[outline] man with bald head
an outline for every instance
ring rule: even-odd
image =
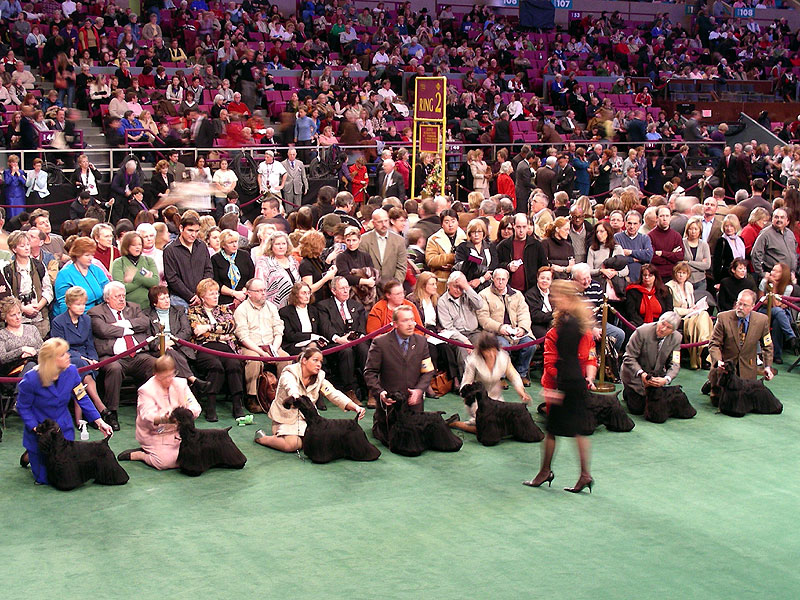
[[[401,236],[389,229],[389,215],[384,209],[377,209],[372,214],[372,230],[364,234],[361,238],[360,249],[370,255],[375,268],[378,270],[380,283],[383,284],[392,279],[403,282],[405,278],[407,263],[407,254],[404,240]]]
[[[402,175],[396,171],[394,159],[389,158],[383,161],[382,167],[377,176],[377,194],[383,199],[393,196],[399,198],[402,203],[406,198],[405,187]]]

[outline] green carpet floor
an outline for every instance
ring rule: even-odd
[[[595,493],[574,495],[561,491],[578,478],[577,458],[572,440],[560,440],[553,467],[556,477],[552,488],[530,489],[520,484],[538,468],[541,445],[506,442],[488,449],[466,434],[463,450],[454,454],[427,453],[418,458],[403,458],[385,451],[375,463],[337,462],[322,466],[252,444],[255,426],[234,428],[231,434],[249,458],[243,471],[213,471],[195,479],[173,472],[157,472],[140,463],[124,463],[132,479],[126,486],[110,488],[89,484],[69,494],[33,485],[30,472],[17,467],[21,446],[20,420],[12,417],[0,448],[0,511],[3,523],[0,550],[0,573],[4,598],[247,598],[460,598],[797,598],[800,593],[797,511],[799,507],[798,444],[800,437],[799,376],[783,372],[769,385],[786,405],[783,415],[732,418],[716,414],[699,390],[705,373],[683,371],[678,380],[699,412],[695,419],[654,425],[638,417],[631,433],[611,433],[601,429],[592,436]],[[110,442],[116,453],[133,445],[133,407],[121,409],[122,430]],[[457,397],[426,402],[427,409],[465,412]],[[257,426],[268,424],[265,415],[256,416]],[[344,416],[334,408],[326,416]],[[362,423],[371,427],[371,412]]]

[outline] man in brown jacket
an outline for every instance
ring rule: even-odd
[[[739,293],[734,310],[719,313],[709,345],[709,353],[713,368],[717,368],[730,359],[734,361],[739,376],[745,379],[755,380],[757,376],[757,352],[760,344],[763,359],[765,379],[770,380],[775,376],[772,369],[773,355],[773,348],[767,316],[753,310],[756,300],[756,293],[750,290],[744,290]],[[717,405],[719,400],[711,396],[712,405]]]

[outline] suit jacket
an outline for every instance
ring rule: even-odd
[[[309,188],[305,165],[299,160],[295,159],[293,169],[290,162],[287,158],[282,164],[287,173],[287,177],[284,187],[284,191],[288,191],[301,196],[305,195]]]
[[[95,340],[95,347],[101,360],[114,355],[113,347],[116,341],[122,337],[122,329],[116,325],[117,317],[105,302],[91,309],[88,313],[92,321],[92,329]],[[125,308],[121,311],[123,318],[128,320],[134,332],[133,336],[135,344],[143,342],[148,336],[151,330],[151,322],[138,305],[127,301]]]
[[[686,160],[683,155],[679,153],[671,159],[670,164],[673,170],[674,176],[679,177],[682,185],[687,181],[688,175],[688,166]]]
[[[713,255],[716,245],[722,234],[722,222],[724,217],[718,214],[714,216],[714,217],[710,232],[708,237],[705,241],[708,243],[710,251]]]
[[[383,284],[392,278],[402,283],[405,279],[407,264],[407,252],[403,238],[391,231],[388,232],[388,238],[384,252],[384,258],[381,262],[378,248],[377,235],[373,230],[364,234],[361,238],[360,249],[368,254],[372,259],[374,266],[380,273],[380,283]]]
[[[138,171],[135,171],[131,177],[130,182],[126,184],[126,176],[124,167],[114,175],[111,184],[111,192],[115,201],[111,209],[110,222],[115,223],[121,219],[128,217],[128,197],[125,196],[125,188],[132,190],[136,187],[142,187],[142,180]]]
[[[414,334],[409,338],[407,354],[402,354],[394,329],[375,338],[369,350],[364,377],[370,393],[377,399],[382,391],[407,393],[407,389],[427,389],[435,372],[430,356],[426,339],[422,336]]]
[[[363,305],[355,299],[348,299],[345,304],[350,316],[350,323],[345,323],[338,309],[336,298],[331,297],[315,304],[319,322],[320,334],[329,340],[332,340],[334,335],[341,336],[351,331],[358,333],[363,335],[366,331],[366,312]]]
[[[175,180],[175,176],[171,173],[167,171],[167,181],[165,182],[163,177],[159,174],[153,174],[148,185],[145,199],[151,208],[155,205],[159,198],[159,194],[165,193],[171,186],[171,185]]]
[[[538,169],[537,168],[535,180],[536,186],[542,190],[552,202],[556,187],[556,174],[554,170],[545,166]]]
[[[530,195],[533,189],[533,175],[530,164],[527,160],[521,160],[517,166],[515,181],[515,191],[517,202],[517,211],[527,213]]]
[[[316,306],[312,304],[308,306],[308,313],[311,324],[312,332],[303,332],[301,323],[295,306],[291,305],[285,306],[278,311],[279,315],[284,323],[284,332],[282,344],[282,348],[290,354],[295,354],[303,349],[296,346],[296,343],[311,339],[312,334],[322,335],[319,329],[319,321]]]
[[[564,191],[571,197],[573,192],[575,179],[575,169],[568,163],[563,169],[559,169],[556,176],[555,187],[555,191]]]
[[[215,137],[214,124],[206,117],[202,117],[200,125],[199,125],[195,134],[194,145],[199,148],[210,148],[214,145]]]
[[[543,295],[536,284],[525,292],[524,297],[530,311],[532,327],[532,331],[534,338],[538,338],[546,334],[547,330],[552,326],[553,314],[551,301],[551,310],[545,310]]]
[[[395,170],[388,176],[391,178],[384,194],[384,181],[387,176],[385,172],[382,170],[378,172],[377,179],[377,188],[376,193],[383,198],[385,198],[393,196],[399,198],[403,203],[406,199],[405,186],[403,178],[401,174]]]
[[[187,341],[192,341],[192,330],[186,312],[171,305],[169,312],[169,324],[170,334],[177,338]],[[150,328],[149,335],[156,335],[160,333],[160,322],[155,308],[150,307],[142,312],[148,319],[150,323]],[[196,351],[186,346],[176,344],[172,347],[191,360],[196,359]],[[159,340],[155,339],[150,346],[151,351],[159,351]]]
[[[671,380],[675,379],[680,369],[680,345],[682,336],[679,332],[675,332],[664,338],[660,348],[656,332],[657,323],[649,323],[641,326],[635,330],[627,344],[621,367],[620,376],[624,385],[631,388],[640,395],[645,395],[645,389],[640,376],[636,374],[641,370],[650,375],[657,377],[669,376]]]
[[[760,341],[764,367],[771,367],[773,354],[772,339],[769,332],[769,318],[759,312],[754,311],[750,313],[750,324],[744,339],[744,345],[739,340],[739,319],[736,315],[736,311],[727,310],[718,314],[708,347],[708,353],[712,365],[716,365],[720,361],[732,360],[738,368],[740,377],[744,379],[755,379],[758,375],[758,368],[756,364],[756,355]]]

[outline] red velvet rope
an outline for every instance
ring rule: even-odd
[[[229,352],[218,351],[171,336],[174,341],[179,344],[197,351],[223,358],[227,358],[244,361],[273,362],[279,362],[294,361],[298,359],[300,355],[288,356],[274,356],[270,357],[250,356]],[[339,345],[325,349],[320,352],[324,355],[329,355],[354,346],[376,337],[391,330],[394,325],[388,324],[379,329],[358,339]]]
[[[470,344],[457,341],[450,338],[447,338],[416,324],[416,329],[426,334],[449,343],[456,346],[469,349],[474,349],[474,346]],[[542,337],[535,340],[516,345],[504,347],[503,349],[507,351],[515,351],[543,343],[546,338]]]
[[[148,338],[130,349],[93,364],[82,367],[77,370],[81,374],[99,369],[107,365],[117,361],[143,348],[155,339],[155,336]],[[23,379],[20,377],[0,377],[0,383],[18,383]]]
[[[54,202],[46,203],[37,203],[29,205],[24,204],[6,205],[0,205],[0,207],[5,208],[30,208],[49,207],[71,203],[75,200],[75,198],[71,198],[66,200]]]

